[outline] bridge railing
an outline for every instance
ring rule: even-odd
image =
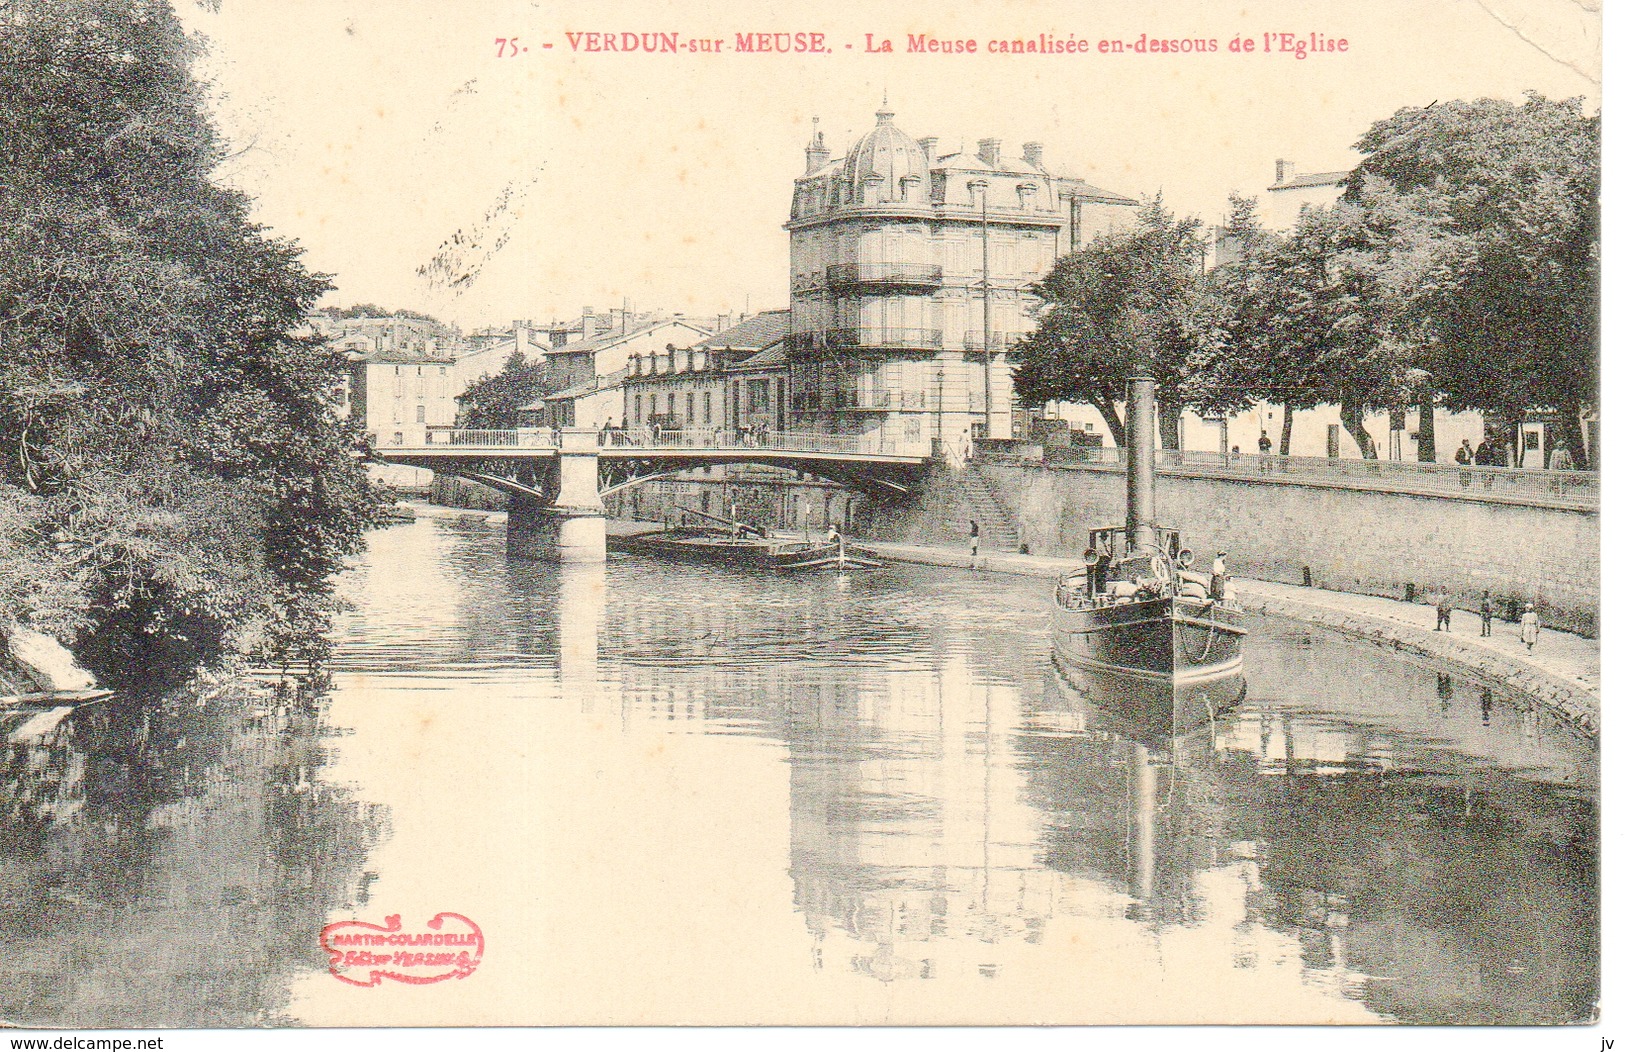
[[[426,431],[425,444],[439,446],[521,448],[558,448],[559,440],[557,431],[545,428],[486,429],[431,428]]]
[[[1219,453],[1215,451],[1157,450],[1158,468],[1243,478],[1266,479],[1275,478],[1343,483],[1355,488],[1417,491],[1458,496],[1492,495],[1541,501],[1554,500],[1576,505],[1595,506],[1600,503],[1600,480],[1597,472],[1377,460]],[[1123,451],[1118,448],[1062,448],[1044,449],[1041,461],[1048,464],[1114,468],[1122,464]],[[1029,458],[1002,454],[989,455],[980,448],[977,455],[988,459],[1033,461]]]
[[[680,449],[728,451],[767,450],[791,453],[806,453],[927,457],[932,453],[929,439],[906,441],[855,435],[840,435],[811,432],[759,431],[719,428],[679,429],[632,427],[597,432],[597,446],[606,449],[647,449],[654,452]],[[554,428],[519,429],[431,429],[426,436],[427,445],[441,447],[504,449],[523,448],[558,449],[561,435]]]

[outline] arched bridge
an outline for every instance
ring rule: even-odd
[[[524,428],[504,430],[430,429],[423,445],[379,447],[371,452],[376,460],[415,466],[479,482],[510,494],[510,542],[531,553],[555,555],[564,562],[603,557],[602,497],[637,484],[710,465],[744,463],[770,465],[821,477],[885,500],[907,496],[930,460],[930,441],[909,444],[860,436],[768,431],[637,429],[603,430]],[[527,531],[541,534],[535,544],[522,538]]]

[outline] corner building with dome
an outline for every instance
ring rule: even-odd
[[[788,343],[790,413],[795,430],[854,435],[902,452],[925,448],[960,453],[968,437],[1010,438],[1020,425],[1013,411],[1010,347],[1037,324],[1032,312],[1039,300],[1028,288],[1048,273],[1058,256],[1076,250],[1101,232],[1131,224],[1138,201],[1049,171],[1039,142],[1024,143],[1020,157],[1004,155],[999,139],[980,139],[975,153],[938,154],[936,138],[911,138],[882,108],[872,129],[843,158],[832,160],[819,132],[807,147],[805,173],[796,180],[790,218],[791,316]]]

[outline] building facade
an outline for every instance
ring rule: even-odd
[[[344,397],[345,411],[350,418],[360,417],[367,440],[374,445],[421,445],[428,427],[453,425],[456,417],[456,396],[461,389],[455,374],[458,333],[433,321],[402,316],[343,318],[324,313],[311,316],[311,324],[334,348],[344,354],[348,365]]]
[[[669,345],[662,350],[633,357],[625,384],[624,419],[629,427],[735,430],[763,425],[772,430],[786,430],[786,369],[782,351],[791,320],[789,310],[764,311],[716,334],[683,347]]]
[[[973,435],[1009,438],[1012,429],[1011,346],[1035,326],[1036,297],[1026,289],[1045,275],[1059,256],[1133,217],[1137,201],[1049,171],[1039,142],[1026,143],[1019,158],[1004,154],[999,139],[982,139],[975,153],[938,154],[936,139],[910,137],[881,109],[874,127],[843,158],[832,160],[820,133],[808,144],[804,174],[795,181],[790,217],[791,319],[787,344],[789,409],[794,429],[857,435],[913,446],[950,444]]]

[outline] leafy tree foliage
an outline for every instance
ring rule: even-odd
[[[1486,98],[1405,109],[1374,125],[1356,145],[1367,156],[1350,175],[1350,202],[1411,217],[1412,223],[1395,225],[1405,243],[1387,244],[1386,280],[1401,329],[1422,351],[1418,364],[1429,373],[1449,408],[1482,410],[1514,423],[1536,407],[1562,410],[1570,450],[1580,456],[1580,414],[1596,406],[1598,393],[1600,264],[1600,116],[1585,116],[1580,100],[1552,101],[1532,92],[1520,103]]]
[[[516,351],[505,361],[503,370],[495,376],[486,376],[475,382],[459,397],[461,425],[465,427],[480,429],[505,429],[519,426],[520,408],[550,392],[546,362],[531,362],[521,351]]]
[[[1218,307],[1202,267],[1205,249],[1200,220],[1173,216],[1157,197],[1140,208],[1136,227],[1124,233],[1099,235],[1087,248],[1063,258],[1034,289],[1046,306],[1037,329],[1015,348],[1022,360],[1013,378],[1018,399],[1031,406],[1052,400],[1088,401],[1101,412],[1119,445],[1124,441],[1124,427],[1116,406],[1129,375],[1144,368],[1157,382],[1164,446],[1176,445],[1178,413],[1187,405],[1215,410],[1235,407],[1238,396],[1233,387],[1214,382],[1225,347],[1215,338]]]
[[[116,630],[128,641],[182,639],[197,647],[264,639],[264,626],[318,615],[328,604],[328,580],[375,515],[376,498],[349,452],[354,435],[335,412],[343,362],[304,327],[305,314],[329,284],[301,266],[299,248],[252,223],[246,198],[212,183],[211,173],[223,155],[190,67],[196,51],[167,3],[159,0],[13,0],[0,24],[0,599],[9,615],[62,635]]]

